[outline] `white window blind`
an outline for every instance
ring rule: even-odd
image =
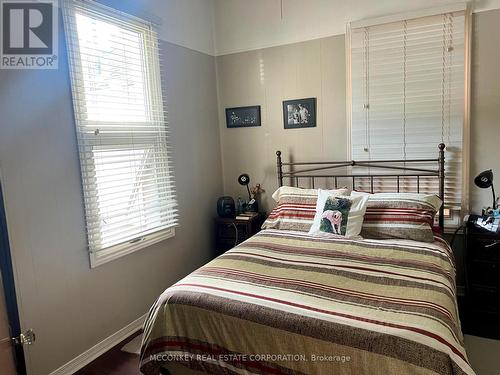
[[[463,152],[465,80],[465,11],[455,11],[447,13],[361,27],[352,27],[350,31],[351,91],[351,150],[353,160],[404,160],[438,158],[438,143],[446,143],[445,201],[447,209],[456,210],[461,209],[463,185]],[[437,178],[422,181],[422,191],[437,192]],[[401,183],[401,190],[415,191],[415,179],[408,178]]]
[[[171,236],[177,223],[177,214],[173,173],[167,146],[167,129],[163,108],[157,35],[150,23],[89,1],[81,0],[69,0],[64,9],[64,16],[81,170],[85,207],[89,249],[95,260],[117,252],[127,252]]]

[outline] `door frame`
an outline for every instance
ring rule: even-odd
[[[12,337],[16,337],[21,334],[21,330],[15,285],[12,259],[10,249],[8,234],[1,175],[0,173],[0,267],[3,283],[8,318]],[[16,368],[18,375],[26,375],[26,369],[24,351],[22,345],[14,345],[14,356],[16,364]]]

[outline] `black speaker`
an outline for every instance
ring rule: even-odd
[[[217,204],[217,212],[220,217],[232,218],[235,217],[235,203],[233,198],[229,196],[223,196],[218,199]]]

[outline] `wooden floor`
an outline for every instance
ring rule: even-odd
[[[140,332],[125,340],[92,362],[82,369],[75,373],[77,375],[140,375],[139,366],[139,356],[137,355],[121,351],[121,348],[128,342],[138,335]]]

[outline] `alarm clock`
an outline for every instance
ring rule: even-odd
[[[217,204],[217,212],[219,216],[219,217],[228,218],[234,218],[235,216],[235,203],[233,198],[229,196],[223,196],[218,199]]]

